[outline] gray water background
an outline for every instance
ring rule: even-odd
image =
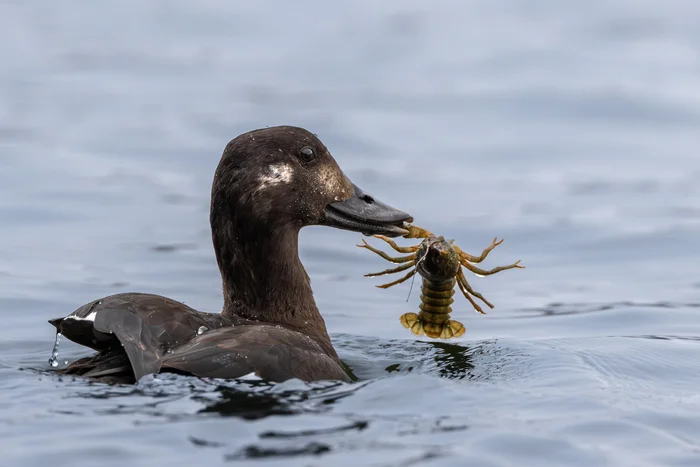
[[[700,465],[700,239],[700,3],[680,0],[502,1],[303,2],[155,1],[100,2],[4,1],[0,7],[0,447],[4,466],[218,465],[233,462],[256,465],[538,465]],[[468,327],[465,337],[449,345],[417,339],[399,325],[397,316],[418,307],[416,288],[406,304],[409,285],[382,291],[361,274],[387,267],[383,261],[355,247],[360,235],[324,228],[304,229],[300,252],[337,349],[364,382],[350,386],[291,382],[272,387],[164,376],[148,378],[135,387],[110,387],[52,375],[47,363],[54,335],[47,319],[64,315],[93,298],[124,291],[159,292],[206,311],[221,310],[220,284],[208,230],[208,199],[212,175],[225,143],[243,131],[278,124],[301,125],[320,135],[352,181],[475,254],[497,236],[507,239],[486,261],[488,267],[521,259],[528,268],[470,282],[497,306],[486,317],[477,315],[458,297],[454,315]],[[66,343],[59,356],[64,361],[88,354],[86,350]]]

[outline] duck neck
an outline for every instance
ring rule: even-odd
[[[247,224],[221,230],[213,229],[213,239],[223,283],[224,306],[221,314],[227,317],[239,317],[271,324],[277,324],[305,334],[314,339],[330,357],[338,358],[333,348],[323,319],[315,303],[309,277],[298,255],[298,239],[300,228],[288,225],[268,230]]]

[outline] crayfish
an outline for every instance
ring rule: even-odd
[[[366,248],[392,263],[399,263],[400,266],[375,273],[366,274],[365,277],[373,277],[410,270],[406,275],[397,280],[376,287],[385,289],[404,282],[418,273],[422,279],[420,313],[407,313],[401,316],[400,320],[403,326],[410,329],[415,335],[425,335],[431,338],[447,339],[463,335],[466,329],[461,322],[451,319],[454,290],[456,284],[464,296],[478,313],[486,314],[474,298],[478,299],[491,308],[495,308],[485,297],[471,287],[463,272],[462,267],[481,277],[514,268],[524,268],[519,261],[509,265],[485,270],[474,265],[483,261],[493,249],[503,242],[496,239],[478,256],[473,256],[463,251],[451,240],[447,240],[442,236],[436,236],[427,230],[411,225],[405,225],[408,232],[403,237],[408,239],[417,238],[423,239],[419,245],[404,247],[400,246],[390,238],[380,235],[373,236],[386,242],[399,253],[410,253],[406,256],[394,257],[368,244],[363,238],[363,244],[357,247]]]

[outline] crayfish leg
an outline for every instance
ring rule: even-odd
[[[374,273],[370,273],[363,275],[366,277],[373,277],[400,272],[410,268],[415,265],[415,261],[411,261],[407,263],[392,269],[386,269],[386,270]]]
[[[457,282],[459,286],[460,290],[466,299],[468,300],[475,310],[477,312],[481,314],[486,314],[478,304],[474,300],[469,293],[476,295],[482,295],[473,290],[466,280],[463,273],[461,269],[460,269],[457,276]],[[490,305],[487,301],[486,303]],[[490,307],[493,308],[493,306]]]
[[[420,245],[411,246],[405,247],[400,246],[393,240],[385,236],[381,235],[374,235],[374,237],[382,240],[389,244],[393,249],[400,253],[413,253],[418,250]]]
[[[460,257],[472,263],[479,263],[485,259],[492,250],[503,242],[503,238],[499,241],[497,236],[488,247],[482,251],[481,255],[477,256],[470,255],[462,250],[457,246],[453,244],[453,247]]]
[[[401,257],[392,257],[383,251],[371,246],[362,238],[363,245],[355,245],[361,248],[365,248],[375,253],[384,259],[393,263],[403,263],[415,260],[416,255],[414,254],[409,255]]]
[[[416,274],[416,269],[413,269],[407,274],[401,278],[392,282],[389,283],[376,286],[376,287],[385,289],[401,283],[407,280]]]
[[[502,266],[496,267],[490,270],[486,270],[479,268],[463,258],[461,258],[460,263],[466,268],[472,272],[478,275],[483,276],[491,275],[502,271],[517,268],[525,268],[525,266],[521,266],[519,260],[512,264],[506,266]]]
[[[461,268],[458,273],[458,278],[457,276],[458,283],[461,282],[461,286],[464,286],[463,292],[465,291],[479,299],[483,302],[488,306],[493,309],[494,307],[482,294],[474,290],[468,282]]]

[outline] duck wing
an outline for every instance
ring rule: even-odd
[[[77,343],[101,352],[112,350],[122,345],[127,356],[136,380],[147,374],[160,372],[163,356],[173,348],[189,341],[197,336],[198,329],[203,326],[209,329],[215,329],[230,323],[219,314],[199,312],[184,304],[162,296],[151,294],[127,293],[109,296],[86,304],[64,318],[58,318],[50,321],[65,337]]]
[[[327,355],[316,342],[304,334],[280,326],[263,324],[250,324],[216,329],[197,336],[187,343],[173,349],[162,357],[162,370],[181,372],[203,377],[234,379],[253,374],[265,380],[278,382],[296,378],[306,381],[323,380],[351,381],[338,361]]]

